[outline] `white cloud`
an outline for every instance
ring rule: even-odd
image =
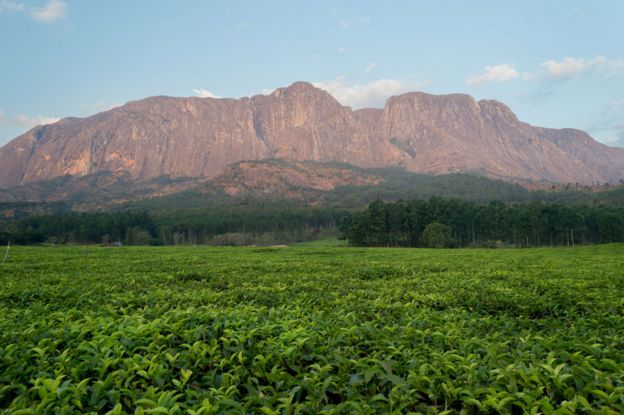
[[[123,105],[122,103],[116,103],[110,104],[100,101],[94,103],[93,107],[98,111],[108,111],[114,108],[115,108],[119,107]]]
[[[608,106],[610,108],[617,108],[624,107],[624,99],[620,100],[618,100],[610,102]]]
[[[606,75],[609,76],[620,74],[624,69],[624,59],[610,59],[603,56],[597,56],[591,59],[566,57],[559,61],[553,60],[544,61],[541,65],[546,71],[549,77],[556,79],[567,79],[580,74],[601,71],[606,71]]]
[[[61,118],[45,116],[40,116],[42,115],[32,117],[24,114],[19,114],[15,116],[10,116],[4,112],[5,111],[0,110],[0,125],[4,125],[16,127],[27,128],[31,128],[38,125],[42,125],[51,124],[57,122]]]
[[[221,96],[219,96],[214,93],[213,92],[206,89],[201,88],[199,89],[193,89],[193,94],[194,92],[197,97],[204,98],[221,98]]]
[[[624,146],[624,99],[619,98],[606,104],[603,110],[598,117],[593,120],[593,124],[584,129],[593,135],[598,141],[608,145]]]
[[[602,61],[588,60],[581,58],[573,58],[567,57],[560,61],[549,60],[542,63],[541,66],[545,68],[549,76],[562,79],[571,77],[589,68],[598,64]]]
[[[25,12],[34,20],[41,22],[53,22],[65,18],[67,14],[67,6],[65,2],[61,0],[49,0],[45,5],[38,7],[28,7],[22,2],[11,0],[0,0],[0,13],[7,12]]]
[[[491,66],[486,66],[484,72],[478,75],[471,75],[466,78],[466,85],[477,85],[494,82],[502,82],[514,80],[519,78],[528,79],[532,76],[528,73],[521,73],[512,65],[511,65],[505,63],[497,65]]]
[[[18,114],[14,119],[15,123],[20,126],[28,128],[33,127],[39,125],[45,125],[55,123],[61,119],[56,117],[43,116],[39,116],[31,117],[24,114]]]
[[[372,62],[368,64],[365,69],[365,73],[369,73],[375,70],[378,66],[378,64],[374,62]]]
[[[341,103],[356,108],[361,108],[373,106],[382,106],[387,98],[391,96],[422,89],[429,84],[429,81],[409,81],[393,79],[381,79],[362,84],[348,80],[345,76],[330,81],[322,82],[314,82],[315,86],[328,92]]]
[[[342,53],[346,51],[346,48],[343,46],[341,46],[337,48],[337,51],[340,53]]]
[[[67,7],[65,2],[60,0],[49,0],[44,6],[40,7],[36,7],[30,8],[28,12],[31,17],[35,20],[43,22],[49,22],[56,21],[62,19],[66,16],[66,12]]]
[[[621,75],[624,71],[624,59],[616,59],[618,60],[613,60],[609,61],[609,70],[606,74],[606,76],[610,76]]]
[[[614,125],[611,131],[613,135],[614,139],[613,137],[611,140],[605,142],[604,144],[615,147],[624,147],[624,123],[622,123]]]
[[[23,3],[16,2],[9,0],[0,0],[0,13],[3,13],[4,11],[11,12],[22,11],[26,8],[25,7]]]

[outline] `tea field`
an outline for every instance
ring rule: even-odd
[[[421,413],[425,414],[528,413],[535,414],[624,413],[624,244],[575,248],[505,249],[493,250],[359,249],[318,245],[281,248],[143,247],[15,247],[0,268],[0,414],[336,414]]]

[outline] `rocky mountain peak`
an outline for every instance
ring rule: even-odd
[[[269,97],[278,98],[293,98],[314,97],[326,99],[335,100],[330,94],[308,82],[298,81],[286,87],[278,88],[269,94]]]
[[[496,100],[482,100],[478,102],[479,109],[490,118],[497,118],[506,120],[510,122],[518,122],[517,117],[508,106],[501,102]]]
[[[342,105],[328,93],[307,82],[296,82],[269,94],[239,99],[152,97],[140,100],[83,119],[67,118],[51,125],[35,128],[0,148],[0,187],[46,180],[66,175],[79,176],[102,172],[127,173],[131,179],[145,180],[160,176],[209,178],[218,176],[228,165],[245,160],[286,159],[298,161],[341,162],[363,167],[399,166],[417,173],[479,172],[490,177],[584,183],[618,181],[624,177],[624,149],[611,148],[596,142],[586,133],[571,129],[558,130],[534,127],[520,121],[506,105],[494,100],[475,101],[471,96],[462,94],[437,95],[415,92],[389,98],[382,109],[365,109],[354,111]]]

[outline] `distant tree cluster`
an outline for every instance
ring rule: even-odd
[[[174,245],[197,244],[228,245],[268,245],[290,243],[313,239],[329,233],[338,234],[338,225],[345,214],[345,210],[304,206],[297,207],[277,204],[263,205],[249,204],[186,210],[169,210],[150,215],[145,211],[132,211],[85,213],[63,213],[32,216],[0,226],[0,245],[10,241],[15,244],[62,243],[85,243],[106,244],[118,242],[128,245]]]
[[[267,245],[297,242],[316,238],[318,234],[328,230],[334,230],[337,235],[339,222],[346,214],[343,209],[321,208],[306,206],[290,206],[286,204],[253,204],[224,206],[184,211],[170,211],[157,218],[161,239],[168,245],[194,244],[231,245]]]
[[[147,212],[123,211],[125,212],[75,213],[66,213],[36,216],[24,219],[6,226],[0,232],[0,243],[6,244],[9,240],[15,244],[32,244],[48,242],[53,243],[106,243],[120,242],[127,244],[145,245],[157,242],[158,230],[156,224]]]
[[[624,209],[613,207],[568,206],[535,202],[508,205],[500,201],[493,201],[486,205],[452,199],[443,199],[434,197],[427,201],[415,200],[386,203],[379,201],[374,202],[364,211],[345,218],[341,224],[341,231],[351,244],[357,246],[430,247],[450,247],[508,245],[523,247],[551,245],[565,245],[618,242],[624,241]]]

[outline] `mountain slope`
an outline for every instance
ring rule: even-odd
[[[363,167],[399,166],[413,172],[440,174],[452,172],[474,172],[496,178],[542,180],[557,182],[614,182],[624,178],[624,149],[611,148],[596,142],[587,134],[577,130],[556,130],[534,127],[519,121],[509,108],[496,101],[476,101],[470,96],[457,94],[438,96],[421,93],[410,93],[390,98],[383,109],[352,110],[339,104],[331,95],[307,83],[299,82],[270,94],[237,99],[150,97],[83,119],[67,118],[51,125],[36,127],[0,149],[0,187],[36,182],[66,175],[80,176],[102,172],[128,173],[132,180],[147,180],[161,176],[207,178],[217,177],[229,165],[240,161],[279,158],[301,161],[340,162]]]
[[[0,190],[0,222],[27,215],[61,210],[96,211],[132,208],[154,211],[173,211],[245,204],[253,205],[267,203],[285,208],[293,203],[303,206],[334,207],[352,209],[366,206],[375,200],[428,199],[433,196],[485,203],[495,199],[510,203],[532,201],[538,201],[593,205],[599,204],[622,205],[624,198],[624,185],[593,186],[516,183],[467,174],[429,175],[413,173],[397,168],[361,168],[339,163],[300,162],[276,159],[238,162],[228,166],[223,173],[213,179],[197,178],[172,178],[162,177],[145,180],[132,180],[127,173],[99,173],[82,176],[65,176],[45,181],[29,183]]]

